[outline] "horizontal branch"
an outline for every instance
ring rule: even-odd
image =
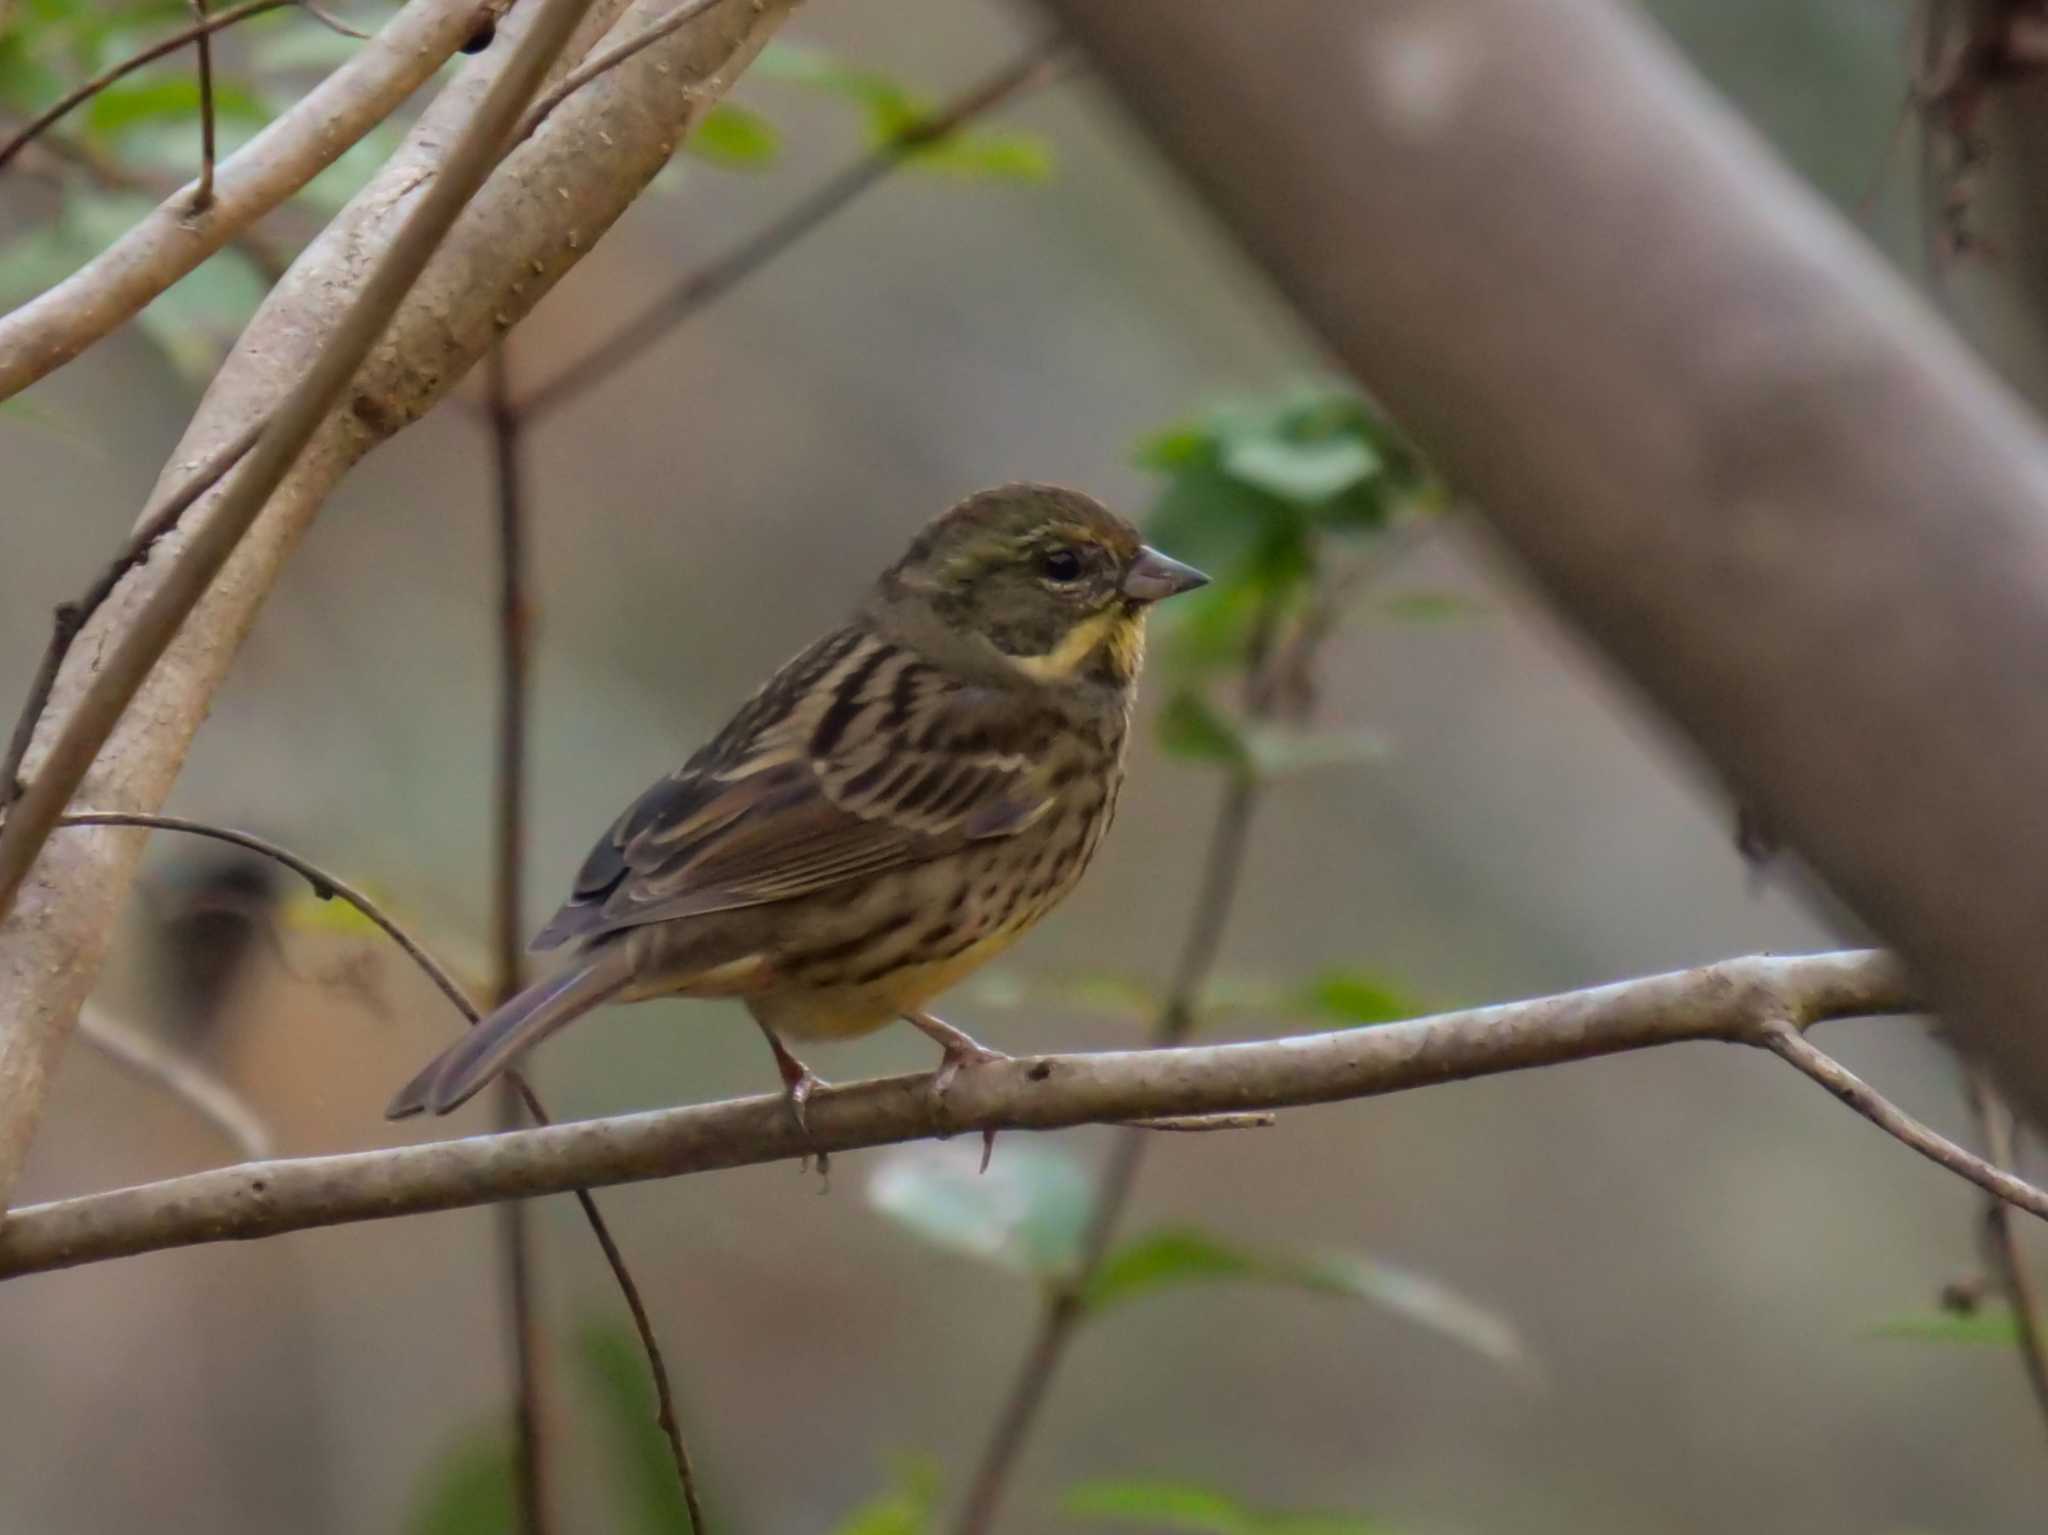
[[[808,1101],[808,1140],[792,1123],[783,1098],[771,1095],[388,1150],[247,1164],[21,1209],[0,1223],[0,1278],[148,1252],[781,1160],[816,1151],[839,1152],[962,1131],[1059,1129],[1083,1124],[1262,1111],[1380,1095],[1451,1081],[1698,1039],[1770,1045],[1775,1028],[1837,1018],[1918,1011],[1917,997],[1892,958],[1875,950],[1786,957],[1755,957],[1545,998],[1384,1025],[1251,1043],[1014,1059],[977,1067],[956,1079],[942,1102],[934,1099],[928,1075],[902,1076],[823,1090]]]

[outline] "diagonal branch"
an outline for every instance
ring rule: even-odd
[[[779,1094],[350,1155],[249,1164],[13,1211],[0,1224],[0,1278],[154,1251],[747,1165],[983,1129],[1044,1130],[1136,1119],[1270,1110],[1382,1095],[1446,1082],[1688,1041],[1766,1044],[1776,1023],[1916,1012],[1921,1004],[1894,959],[1876,950],[1797,956],[1758,956],[1545,998],[1369,1027],[1250,1043],[1004,1060],[961,1074],[938,1104],[925,1074],[823,1090],[807,1106],[808,1132],[795,1127]],[[2017,1184],[2029,1208],[2048,1213],[2048,1193]]]

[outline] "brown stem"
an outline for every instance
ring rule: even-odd
[[[23,147],[79,105],[137,69],[197,42],[203,47],[211,34],[254,16],[293,4],[296,0],[246,0],[243,4],[204,19],[112,66],[75,88],[0,144],[0,169],[4,169]],[[207,82],[210,71],[202,65],[202,88]]]
[[[1045,78],[1062,47],[1055,37],[1038,42],[1008,64],[814,190],[781,217],[726,255],[685,276],[608,340],[537,388],[523,403],[526,416],[535,420],[597,383],[798,242],[871,187],[885,179],[917,151],[940,144],[977,118]]]
[[[498,728],[494,790],[495,852],[491,889],[495,1000],[503,1004],[523,983],[522,908],[525,880],[527,725],[530,700],[526,583],[527,549],[519,418],[510,400],[508,343],[502,339],[485,360],[492,442],[498,553]],[[512,1199],[499,1206],[498,1221],[515,1389],[515,1492],[523,1535],[546,1535],[549,1528],[540,1333],[535,1308],[535,1258],[527,1203]],[[522,1084],[503,1078],[498,1087],[500,1129],[518,1129],[524,1122]]]
[[[2014,1321],[2021,1364],[2038,1409],[2048,1420],[2048,1339],[2044,1339],[2040,1294],[2005,1200],[1988,1194],[1983,1213],[1983,1230],[1993,1278],[2006,1298]],[[1979,1127],[1988,1163],[2006,1171],[2017,1167],[2016,1121],[1984,1071],[1973,1065],[1964,1066],[1966,1097]]]
[[[533,103],[511,136],[508,148],[528,138],[562,102],[589,83],[626,62],[653,44],[672,34],[720,0],[685,0],[646,28],[582,63]]]
[[[189,204],[192,213],[203,213],[212,206],[216,147],[216,121],[213,85],[212,41],[210,32],[200,31],[195,42],[200,103],[202,148],[202,162],[200,176]],[[207,21],[206,0],[191,0],[192,9],[201,25]]]

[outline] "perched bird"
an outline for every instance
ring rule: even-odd
[[[940,1091],[962,1066],[998,1056],[922,1009],[936,996],[1009,946],[1075,887],[1117,806],[1148,607],[1208,578],[1142,543],[1132,526],[1076,491],[1026,482],[978,492],[929,523],[878,581],[853,620],[786,663],[709,744],[637,798],[587,857],[567,902],[533,941],[538,950],[576,943],[575,962],[498,1007],[400,1090],[386,1111],[391,1118],[458,1107],[539,1040],[603,1002],[672,995],[742,998],[767,1036],[798,1122],[816,1079],[782,1042],[859,1036],[902,1017],[941,1044]]]

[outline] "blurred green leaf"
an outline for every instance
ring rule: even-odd
[[[756,112],[723,100],[701,115],[685,146],[689,153],[711,164],[732,169],[758,169],[773,162],[780,150],[780,137],[772,123]]]
[[[890,1490],[854,1512],[834,1530],[833,1535],[925,1535],[932,1525],[940,1488],[940,1470],[937,1461],[928,1457],[912,1457],[903,1459],[895,1469]]]
[[[1194,1228],[1165,1228],[1141,1236],[1111,1252],[1083,1293],[1083,1301],[1092,1313],[1162,1289],[1194,1282],[1232,1280],[1288,1286],[1314,1292],[1370,1301],[1410,1322],[1426,1327],[1529,1379],[1533,1367],[1515,1329],[1506,1320],[1427,1277],[1356,1254],[1306,1255],[1258,1252]]]
[[[2020,1341],[2017,1322],[2010,1309],[2000,1304],[1985,1303],[1968,1313],[1939,1312],[1888,1319],[1872,1325],[1867,1334],[1879,1338],[1977,1346],[1992,1345],[2009,1348],[2017,1347]]]
[[[512,1535],[517,1527],[513,1488],[513,1451],[508,1437],[500,1432],[461,1443],[429,1464],[405,1527],[409,1535]]]
[[[319,25],[303,24],[268,29],[250,49],[252,65],[266,74],[307,73],[325,74],[350,61],[363,46],[362,42]]]
[[[1373,973],[1333,969],[1318,976],[1296,996],[1301,1010],[1348,1025],[1367,1025],[1396,1021],[1421,1015],[1429,1009],[1398,987]]]
[[[577,1360],[606,1421],[605,1443],[617,1454],[617,1476],[606,1479],[625,1499],[631,1515],[627,1527],[651,1535],[678,1535],[691,1529],[670,1449],[656,1418],[657,1404],[646,1361],[637,1339],[625,1327],[592,1323],[577,1334]]]
[[[1192,1535],[1387,1535],[1387,1527],[1376,1521],[1337,1513],[1294,1513],[1255,1509],[1222,1493],[1182,1482],[1143,1480],[1104,1480],[1080,1484],[1064,1494],[1061,1510],[1071,1518],[1111,1523],[1134,1524]]]
[[[867,1184],[868,1199],[875,1208],[937,1246],[1040,1277],[1064,1273],[1075,1264],[1093,1198],[1091,1182],[1080,1163],[1059,1148],[1027,1142],[1007,1147],[984,1174],[978,1171],[982,1150],[977,1137],[973,1142],[919,1143],[895,1148],[877,1161]]]
[[[1157,725],[1159,743],[1169,754],[1189,760],[1220,763],[1241,770],[1251,765],[1251,752],[1237,726],[1217,712],[1200,692],[1192,688],[1176,689],[1161,710]]]

